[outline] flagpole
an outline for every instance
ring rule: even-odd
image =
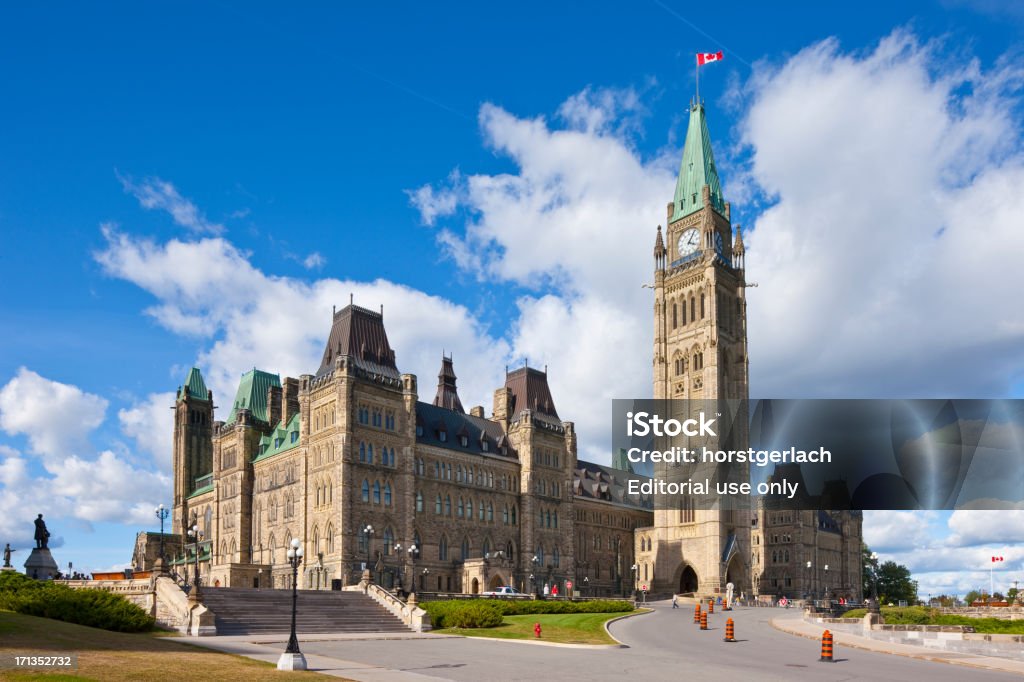
[[[699,107],[700,100],[699,93],[699,57],[695,53],[695,68],[696,90],[696,103]]]

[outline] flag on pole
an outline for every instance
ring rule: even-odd
[[[723,52],[720,51],[716,53],[697,53],[697,61],[698,65],[703,65],[712,62],[721,61],[723,58]]]
[[[997,562],[1001,562],[1005,559],[1001,556],[998,557],[994,556],[990,559],[993,563]]]

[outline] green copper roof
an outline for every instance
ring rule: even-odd
[[[184,398],[184,387],[188,388],[190,396],[200,400],[208,400],[209,394],[200,370],[193,366],[189,371],[184,384],[179,388],[178,399]]]
[[[267,389],[272,386],[281,387],[280,379],[278,375],[265,372],[254,368],[242,376],[230,413],[224,424],[233,424],[236,418],[239,409],[248,409],[254,418],[265,422],[269,421],[267,411]]]
[[[696,104],[691,106],[688,128],[674,198],[674,210],[670,223],[703,208],[702,189],[705,184],[710,186],[711,204],[719,213],[724,215],[724,203],[719,179],[713,157],[710,136],[707,125],[703,104]]]
[[[259,445],[259,451],[252,461],[257,462],[295,448],[299,445],[300,415],[295,413],[286,426],[283,422],[278,424],[271,434],[261,437]]]

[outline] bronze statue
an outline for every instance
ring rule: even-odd
[[[35,534],[34,539],[36,540],[38,549],[47,549],[48,539],[50,535],[43,520],[43,515],[40,513],[35,521]]]
[[[9,543],[7,543],[4,549],[3,558],[4,556],[4,568],[11,568],[11,556],[13,551],[17,551],[11,549]]]

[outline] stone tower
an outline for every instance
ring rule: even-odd
[[[656,400],[687,400],[689,412],[724,410],[722,401],[747,400],[748,392],[744,250],[738,227],[734,236],[729,203],[725,201],[714,161],[704,105],[699,102],[691,104],[687,134],[673,201],[668,204],[665,234],[659,225],[655,241],[653,393]],[[637,531],[637,580],[656,592],[698,592],[705,595],[723,591],[727,582],[734,582],[736,591],[749,590],[750,514],[738,511],[702,510],[684,498],[656,506],[653,528]],[[745,422],[732,435],[746,441]]]
[[[205,486],[212,486],[213,460],[212,438],[213,420],[213,394],[206,386],[200,370],[194,366],[189,372],[183,385],[178,388],[175,405],[173,445],[174,497],[172,524],[172,533],[183,533],[188,523],[188,497]]]

